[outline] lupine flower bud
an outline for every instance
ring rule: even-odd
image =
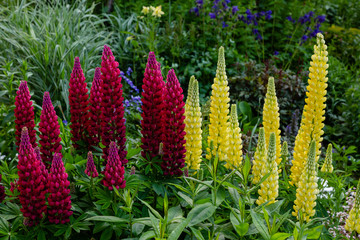
[[[30,93],[26,81],[21,81],[19,88],[16,94],[15,101],[15,118],[16,130],[15,134],[16,140],[17,150],[19,149],[22,129],[23,127],[27,127],[29,133],[30,141],[32,147],[37,147],[36,140],[36,132],[34,129],[35,125],[34,118],[34,108],[32,104]]]
[[[101,72],[100,68],[96,68],[95,71],[94,77],[90,93],[89,121],[88,126],[89,139],[88,141],[90,145],[94,146],[98,146],[99,143],[101,139],[101,104],[103,96],[102,93],[102,85]]]
[[[20,146],[18,154],[19,161],[17,166],[18,170],[19,179],[18,184],[18,189],[20,193],[19,198],[20,202],[22,206],[21,210],[23,214],[24,218],[28,218],[28,226],[30,226],[38,224],[39,220],[43,218],[43,214],[46,210],[46,201],[45,197],[46,191],[46,183],[47,179],[45,177],[46,175],[43,168],[41,166],[41,162],[37,159],[33,148],[30,142],[28,131],[25,126],[22,131],[21,140]]]
[[[306,157],[307,157],[311,140],[315,140],[317,144],[315,156],[316,163],[320,154],[323,131],[325,116],[324,118],[326,103],[325,105],[326,97],[326,92],[328,78],[326,76],[328,72],[327,70],[328,66],[327,62],[328,60],[328,52],[326,51],[327,47],[322,34],[318,33],[317,36],[317,45],[314,46],[314,54],[310,63],[309,84],[307,88],[305,103],[300,128],[295,140],[294,157],[292,163],[290,179],[291,177],[291,184],[299,185],[300,177],[304,169]]]
[[[40,119],[39,127],[40,135],[39,134],[40,139],[39,143],[41,146],[40,150],[42,155],[41,156],[44,163],[49,169],[53,158],[54,153],[60,153],[62,148],[60,144],[61,138],[59,137],[60,133],[60,127],[58,122],[58,118],[55,111],[50,98],[49,92],[44,92],[43,103]]]
[[[85,77],[82,70],[80,62],[79,57],[75,57],[74,65],[69,82],[69,101],[71,118],[71,122],[70,126],[72,135],[71,139],[75,148],[77,148],[80,146],[76,143],[81,140],[86,141],[86,133],[89,114],[88,116],[88,92],[87,85],[85,81]]]
[[[207,153],[206,158],[210,160],[210,159],[218,154],[219,160],[223,161],[227,160],[228,156],[227,156],[229,145],[229,128],[230,124],[228,120],[229,120],[229,101],[230,103],[228,82],[225,70],[226,66],[225,64],[224,49],[223,47],[219,47],[219,53],[218,62],[216,74],[212,88],[212,93],[210,107],[210,114],[209,116],[210,120],[208,142],[208,146],[212,145],[212,149],[207,148]]]
[[[265,136],[265,132],[263,127],[261,127],[260,129],[259,127],[259,132],[258,141],[254,157],[252,170],[253,176],[253,184],[257,184],[262,178],[263,177],[262,173],[262,169],[266,164],[267,151],[266,147]]]
[[[328,146],[326,153],[325,160],[321,169],[321,172],[326,172],[331,173],[333,172],[332,157],[332,145],[331,142]]]
[[[98,177],[98,173],[94,163],[93,156],[91,151],[89,151],[88,154],[87,161],[87,165],[85,170],[85,174],[89,175],[88,176],[93,178]]]
[[[317,194],[319,193],[318,186],[317,182],[318,182],[317,172],[316,155],[316,143],[314,139],[311,143],[308,158],[305,165],[305,168],[298,183],[298,187],[296,190],[296,199],[294,202],[294,212],[291,214],[299,219],[299,211],[303,212],[302,213],[303,220],[309,222],[311,217],[315,215],[315,210]]]
[[[70,221],[69,217],[74,213],[70,211],[71,207],[71,200],[70,191],[69,187],[70,183],[67,179],[69,175],[65,172],[65,168],[63,163],[61,153],[55,153],[52,163],[49,176],[48,186],[50,194],[48,198],[48,202],[49,206],[48,213],[49,222],[57,224],[64,224]]]
[[[111,142],[110,145],[108,157],[106,166],[103,172],[104,176],[103,181],[102,179],[102,184],[106,187],[111,191],[113,190],[113,186],[117,189],[121,188],[125,188],[126,184],[126,182],[124,179],[124,174],[125,172],[121,162],[118,154],[118,150],[115,142]]]
[[[269,142],[269,147],[267,153],[267,158],[266,162],[265,167],[262,168],[262,174],[260,175],[264,176],[269,173],[270,173],[270,175],[265,181],[261,183],[260,188],[258,191],[259,195],[259,199],[255,202],[259,205],[269,201],[269,204],[274,203],[276,198],[278,197],[278,190],[279,186],[278,182],[279,176],[278,169],[276,161],[276,137],[275,133],[272,132],[270,135]]]
[[[360,234],[360,179],[357,186],[357,187],[355,199],[355,202],[352,208],[346,221],[345,229],[350,232],[355,231],[359,234]]]
[[[263,108],[263,123],[265,134],[265,140],[267,144],[269,141],[271,131],[272,132],[274,132],[276,136],[276,162],[278,166],[280,165],[281,161],[281,147],[280,136],[281,138],[280,124],[279,109],[276,95],[274,79],[273,77],[269,77],[268,82],[267,91]]]
[[[151,161],[151,158],[158,156],[159,150],[159,145],[161,141],[162,133],[162,112],[164,97],[164,93],[163,95],[165,85],[163,79],[161,72],[160,65],[156,60],[155,55],[152,51],[149,54],[147,63],[144,75],[142,89],[143,89],[142,96],[142,115],[141,126],[142,140],[141,138],[142,143],[141,147],[143,151],[141,153],[143,157],[150,161]]]
[[[120,74],[119,63],[115,61],[115,58],[110,48],[106,44],[103,51],[101,67],[101,78],[103,82],[102,87],[101,117],[101,123],[102,143],[105,147],[103,150],[103,158],[107,161],[109,152],[109,146],[111,141],[116,141],[119,147],[118,152],[119,157],[122,164],[126,164],[128,161],[126,158],[127,151],[125,149],[125,145],[126,139],[125,135],[126,127],[125,129],[124,109],[123,102],[124,100]]]
[[[166,86],[164,92],[163,123],[163,137],[162,135],[163,150],[164,154],[162,158],[162,162],[161,167],[165,175],[178,176],[182,176],[182,169],[185,165],[185,154],[186,150],[184,145],[186,141],[185,141],[184,137],[186,133],[184,130],[185,126],[184,121],[185,118],[184,113],[185,112],[183,98],[184,98],[182,89],[173,69],[168,72]]]
[[[5,196],[5,187],[1,185],[0,184],[0,202],[1,204],[2,202],[5,198],[6,194]],[[1,184],[2,176],[0,173],[0,183]]]
[[[184,119],[186,133],[185,138],[186,143],[185,144],[186,153],[185,156],[185,161],[187,164],[188,168],[196,170],[200,168],[202,149],[202,123],[201,110],[199,102],[199,91],[198,82],[193,75],[190,79],[188,90],[188,95],[185,106],[185,121]]]
[[[243,157],[242,154],[242,143],[241,136],[238,119],[236,104],[231,105],[230,122],[229,144],[228,158],[227,162],[225,166],[229,169],[239,168],[242,164]]]
[[[288,146],[287,141],[284,141],[281,148],[281,157],[283,162],[286,163],[288,160],[289,153],[288,150]]]

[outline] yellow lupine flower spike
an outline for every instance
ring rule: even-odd
[[[260,188],[258,191],[259,195],[259,197],[256,202],[259,206],[260,205],[268,201],[269,201],[269,204],[274,203],[276,198],[278,197],[278,190],[279,186],[278,182],[279,176],[278,169],[276,161],[276,136],[274,132],[270,133],[269,142],[269,147],[267,153],[267,155],[266,164],[264,168],[262,168],[262,176],[264,176],[269,173],[270,173],[270,175],[265,181],[261,183]]]
[[[210,159],[218,154],[219,160],[222,161],[227,161],[227,156],[229,140],[229,101],[230,103],[228,82],[225,70],[226,66],[225,64],[224,49],[223,47],[219,47],[219,53],[218,62],[216,74],[212,88],[212,93],[210,107],[210,112],[209,116],[210,120],[209,129],[208,143],[207,154],[206,158],[210,160]],[[210,146],[212,146],[212,150],[210,152]]]
[[[296,199],[294,202],[294,209],[293,216],[297,216],[299,219],[299,210],[302,214],[303,220],[309,222],[310,218],[315,215],[315,210],[317,194],[319,193],[318,186],[317,182],[318,182],[317,172],[316,153],[316,142],[313,140],[311,143],[308,158],[305,165],[305,168],[302,174],[298,183],[298,187],[296,190]]]
[[[265,132],[265,139],[267,144],[269,141],[270,133],[274,131],[276,138],[276,162],[279,167],[281,160],[281,141],[280,143],[281,132],[279,128],[280,124],[279,109],[276,95],[274,79],[273,77],[269,77],[268,82],[267,91],[264,104],[263,111],[263,124]]]
[[[327,47],[325,44],[324,38],[322,34],[318,33],[317,36],[317,45],[314,46],[314,54],[310,63],[309,73],[309,77],[307,89],[304,109],[300,127],[298,134],[296,137],[294,151],[294,158],[292,162],[291,173],[291,184],[295,184],[297,186],[304,168],[306,158],[308,154],[309,147],[311,140],[315,140],[317,144],[315,156],[316,163],[320,154],[321,143],[323,139],[322,136],[324,132],[323,130],[325,117],[324,118],[326,103],[325,105],[326,97],[326,91],[328,78],[326,77],[327,73],[328,63],[327,65],[328,57]]]
[[[350,232],[356,231],[359,235],[360,233],[360,179],[357,186],[357,188],[355,198],[355,202],[352,208],[346,221],[345,229]]]
[[[186,141],[185,146],[186,150],[185,161],[187,164],[188,168],[196,170],[200,168],[202,149],[202,131],[201,127],[202,125],[202,121],[201,110],[199,102],[199,91],[198,82],[193,75],[191,76],[188,90],[188,94],[185,106],[185,121],[184,119],[185,127],[185,133],[186,131],[185,139]]]
[[[229,144],[228,159],[226,164],[225,167],[229,168],[227,169],[232,169],[240,167],[242,163],[243,158],[242,153],[242,142],[237,113],[236,104],[232,104],[231,106],[230,121],[230,125]]]
[[[332,145],[331,142],[328,146],[325,158],[325,160],[321,169],[321,172],[326,172],[331,173],[333,172],[332,157]]]
[[[266,147],[265,136],[264,128],[262,127],[260,128],[259,129],[259,133],[257,145],[254,157],[252,170],[253,176],[253,184],[256,184],[260,181],[263,176],[261,175],[262,173],[262,168],[265,166],[266,162],[267,151]]]

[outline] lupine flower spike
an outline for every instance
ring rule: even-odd
[[[88,129],[89,137],[89,144],[93,146],[98,146],[99,143],[101,139],[101,104],[103,96],[102,93],[102,85],[101,72],[100,68],[96,68],[90,92],[90,96],[89,117]]]
[[[102,180],[102,184],[106,187],[111,191],[112,191],[114,186],[117,189],[121,188],[125,188],[126,184],[126,182],[124,179],[124,167],[121,162],[118,154],[118,150],[115,142],[111,142],[110,145],[108,157],[106,166],[103,172],[102,172],[104,175],[104,179]]]
[[[229,128],[230,124],[229,119],[229,101],[230,103],[228,82],[225,70],[226,66],[225,64],[224,49],[223,47],[219,47],[219,53],[218,62],[216,74],[212,88],[212,92],[209,116],[210,120],[208,142],[207,154],[206,158],[210,160],[218,154],[219,160],[222,161],[226,161],[228,157],[227,155],[229,146]],[[212,149],[209,147],[212,146]]]
[[[281,155],[280,153],[282,160],[283,163],[287,163],[289,154],[288,150],[288,146],[287,141],[284,141],[281,148]]]
[[[98,177],[98,173],[94,163],[93,156],[91,151],[89,151],[88,154],[87,161],[87,165],[85,170],[85,174],[89,175],[88,176],[93,178]]]
[[[163,154],[161,167],[165,175],[177,176],[181,176],[183,174],[182,169],[185,165],[185,154],[186,150],[184,145],[186,141],[185,141],[184,137],[186,133],[184,130],[185,126],[184,121],[185,118],[184,113],[185,112],[183,98],[184,98],[182,89],[173,69],[168,72],[166,87],[164,91],[164,95],[163,122],[163,138],[162,136],[163,150],[164,154]]]
[[[142,150],[141,155],[149,161],[153,158],[159,155],[159,146],[161,142],[162,132],[162,128],[161,123],[163,118],[162,113],[164,94],[163,95],[165,85],[163,79],[160,68],[160,63],[157,62],[154,53],[150,52],[148,57],[148,61],[146,67],[144,75],[142,89],[143,89],[142,96],[142,115],[141,113],[142,118],[141,122],[142,144],[141,146]]]
[[[21,140],[18,157],[19,158],[18,167],[17,165],[19,178],[18,185],[18,189],[20,193],[19,198],[20,202],[22,206],[21,211],[26,220],[26,224],[29,226],[37,225],[42,218],[46,210],[46,200],[45,196],[46,192],[46,185],[47,179],[45,178],[46,174],[41,166],[41,162],[37,158],[29,138],[28,130],[25,126],[22,130]]]
[[[127,153],[125,149],[126,136],[125,135],[125,128],[124,109],[123,102],[124,100],[120,74],[119,63],[115,61],[115,58],[110,48],[106,44],[103,51],[101,67],[101,78],[103,82],[102,87],[102,94],[103,96],[101,104],[101,123],[102,143],[105,147],[103,150],[103,157],[106,161],[108,157],[110,141],[116,141],[119,147],[118,152],[119,157],[122,164],[126,164],[129,161],[125,158]]]
[[[5,187],[1,185],[0,184],[0,202],[1,204],[2,202],[5,198],[6,194],[5,196]],[[0,173],[0,183],[1,184],[2,176]]]
[[[305,160],[309,150],[309,146],[312,139],[316,141],[317,145],[316,148],[315,159],[316,163],[320,154],[323,131],[325,116],[324,118],[326,103],[325,105],[326,97],[326,92],[328,78],[326,76],[328,72],[326,69],[328,68],[327,59],[328,52],[326,51],[327,47],[322,34],[318,33],[317,36],[317,45],[314,46],[314,54],[310,63],[309,84],[307,88],[304,110],[299,131],[295,141],[294,154],[294,158],[292,162],[291,173],[291,183],[297,186],[305,165]]]
[[[69,82],[69,101],[71,118],[71,122],[70,126],[72,135],[71,139],[75,148],[77,148],[80,146],[76,143],[79,141],[86,141],[86,133],[89,114],[88,116],[88,91],[87,86],[83,72],[80,63],[79,57],[75,57],[74,65]]]
[[[360,181],[359,179],[356,192],[355,201],[353,206],[346,221],[345,229],[350,232],[356,231],[359,235],[360,233]]]
[[[258,191],[259,195],[259,199],[255,202],[259,205],[269,201],[268,205],[269,204],[274,203],[276,198],[278,197],[278,190],[279,186],[278,181],[279,177],[278,168],[276,161],[276,137],[275,133],[271,133],[270,135],[269,142],[269,147],[267,153],[266,165],[262,168],[262,172],[261,175],[264,176],[269,173],[270,173],[269,177],[263,182],[261,183],[260,188]]]
[[[257,184],[261,179],[263,177],[262,174],[262,169],[266,164],[267,151],[265,139],[265,132],[263,127],[259,128],[259,133],[257,145],[254,157],[252,170],[253,176],[253,184]]]
[[[294,212],[291,214],[299,219],[299,211],[301,211],[302,219],[309,223],[311,217],[315,215],[315,210],[317,194],[319,193],[318,184],[316,156],[316,143],[314,139],[311,143],[308,158],[305,165],[305,168],[300,178],[298,183],[298,187],[296,190],[296,199],[294,202]]]
[[[265,132],[265,139],[267,144],[269,141],[271,131],[272,132],[274,132],[276,136],[276,162],[278,166],[280,165],[281,161],[281,141],[280,143],[281,132],[279,128],[280,124],[279,109],[276,95],[274,79],[273,77],[269,77],[268,82],[266,97],[265,96],[265,101],[263,109],[263,124]]]
[[[185,138],[186,143],[185,144],[186,151],[185,156],[185,161],[188,167],[188,168],[196,170],[200,169],[201,158],[202,150],[202,123],[201,110],[199,102],[199,91],[198,82],[193,75],[190,79],[188,90],[188,95],[185,106],[185,121],[184,119],[186,133]]]
[[[55,111],[50,98],[49,92],[44,92],[43,103],[40,119],[39,127],[40,135],[39,134],[40,139],[39,143],[41,146],[40,150],[42,155],[41,156],[44,163],[47,168],[50,168],[54,153],[60,153],[62,148],[60,144],[61,138],[59,137],[60,133],[60,127],[58,122],[58,118]]]
[[[34,108],[32,104],[30,93],[26,81],[21,81],[19,88],[16,94],[15,101],[15,118],[16,130],[15,134],[16,140],[17,150],[19,149],[22,129],[23,127],[27,127],[31,144],[34,149],[37,146],[36,141],[36,132],[34,129],[35,125],[34,118]]]
[[[40,148],[37,146],[34,150],[37,160],[41,161],[40,162],[40,165],[41,169],[45,175],[46,180],[48,178],[48,174],[49,174],[47,169],[46,168],[46,167],[41,158],[41,155]]]
[[[72,215],[71,206],[71,202],[70,189],[69,187],[70,183],[67,179],[69,175],[65,172],[65,168],[63,163],[61,153],[55,153],[54,157],[50,171],[50,175],[48,185],[50,194],[48,198],[48,202],[49,206],[48,214],[49,222],[57,224],[64,224],[70,221],[69,217]]]
[[[331,142],[328,146],[326,153],[325,160],[321,169],[321,172],[326,172],[331,173],[333,172],[332,157],[332,145]]]
[[[236,104],[231,105],[230,122],[229,144],[228,159],[225,166],[229,169],[239,168],[242,164],[243,157],[242,154],[242,143],[241,136],[238,119]]]

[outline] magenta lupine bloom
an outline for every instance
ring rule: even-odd
[[[21,210],[25,218],[28,225],[30,226],[38,224],[39,220],[43,218],[43,214],[46,210],[46,200],[45,196],[46,192],[46,174],[41,167],[41,162],[37,159],[33,148],[30,142],[28,131],[25,126],[22,131],[21,140],[20,146],[18,154],[19,161],[17,166],[18,170],[19,179],[18,184],[18,189],[20,193],[19,198],[20,202],[22,206]]]
[[[164,155],[163,156],[163,161],[161,165],[164,175],[178,176],[182,175],[182,169],[185,165],[185,154],[186,150],[184,145],[186,141],[185,141],[184,137],[186,133],[184,130],[185,126],[184,121],[185,118],[184,113],[185,111],[184,106],[185,104],[183,100],[183,91],[173,69],[171,69],[167,76],[167,81],[164,93],[164,106],[163,125],[164,129],[162,138]]]
[[[87,165],[85,170],[85,174],[89,175],[88,176],[93,178],[98,177],[98,173],[94,163],[93,156],[91,151],[89,151],[88,154],[87,161]]]
[[[36,132],[34,129],[35,125],[34,118],[34,108],[31,99],[30,93],[26,81],[21,81],[17,94],[15,98],[15,118],[16,130],[15,134],[16,140],[17,150],[19,149],[22,129],[23,127],[27,127],[29,133],[30,141],[32,147],[37,147],[36,138]]]
[[[124,167],[121,162],[118,154],[118,150],[115,142],[111,142],[110,145],[109,153],[107,163],[105,168],[103,172],[104,176],[103,181],[102,179],[102,184],[110,190],[110,191],[113,190],[113,186],[117,189],[121,188],[125,188],[126,184],[126,182],[124,179]]]
[[[41,158],[41,155],[40,148],[37,146],[34,150],[36,158],[40,161],[40,166],[45,175],[46,180],[48,177],[48,169],[47,171],[46,167]]]
[[[75,148],[77,148],[80,146],[76,143],[79,141],[86,141],[86,135],[88,119],[89,115],[88,114],[88,103],[89,105],[88,96],[88,92],[87,85],[85,81],[85,77],[82,70],[80,62],[79,57],[75,57],[75,60],[69,83],[70,88],[69,89],[69,100],[71,119],[71,123],[70,125],[72,137],[71,139]]]
[[[101,112],[102,90],[102,85],[101,72],[100,68],[96,68],[90,92],[90,97],[89,116],[88,131],[89,135],[89,139],[88,141],[91,146],[98,146],[99,143],[101,139]]]
[[[1,185],[0,184],[0,202],[1,204],[2,202],[5,198],[6,194],[5,196],[5,187]],[[1,184],[2,176],[0,173],[0,183]]]
[[[126,139],[125,134],[125,121],[124,117],[123,94],[119,67],[119,63],[115,61],[115,58],[110,48],[105,44],[103,51],[101,67],[101,78],[103,82],[102,87],[102,94],[103,96],[101,104],[101,123],[102,143],[105,147],[103,150],[103,158],[107,161],[109,150],[110,141],[116,141],[119,148],[118,153],[122,164],[126,164],[129,161],[125,158],[127,153],[125,146]]]
[[[49,206],[48,213],[49,222],[57,224],[64,224],[70,221],[69,217],[72,215],[71,206],[71,202],[70,189],[69,187],[70,183],[67,179],[69,175],[65,172],[65,168],[63,163],[61,153],[55,153],[52,163],[49,176],[48,187],[50,194],[48,198],[48,202]]]
[[[162,130],[162,111],[164,98],[163,93],[165,84],[164,83],[160,68],[160,64],[156,60],[155,54],[153,52],[149,52],[148,60],[144,75],[142,89],[143,89],[141,102],[142,100],[142,121],[141,119],[142,147],[141,145],[142,150],[141,155],[149,161],[153,158],[159,155],[159,146],[161,142]],[[147,159],[149,155],[150,159]]]
[[[49,168],[51,164],[53,157],[54,153],[60,153],[62,148],[60,144],[61,138],[59,137],[60,131],[60,127],[58,122],[58,118],[55,111],[50,98],[49,92],[44,92],[43,103],[39,126],[40,136],[39,134],[40,139],[39,143],[41,146],[40,150],[42,155],[41,156],[44,163],[47,168]]]

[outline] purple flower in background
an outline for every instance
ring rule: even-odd
[[[265,15],[265,19],[268,20],[270,20],[272,18],[272,14],[271,16],[272,12],[273,11],[269,10],[267,11],[266,11]]]
[[[316,21],[319,23],[323,23],[325,20],[325,15],[320,15],[316,17],[315,20]]]
[[[196,3],[200,9],[201,8],[203,7],[203,0],[196,0]]]
[[[227,25],[226,22],[223,21],[222,24],[223,29],[224,28],[228,27],[228,23]]]
[[[216,18],[216,14],[214,13],[209,13],[209,15],[211,19],[215,19]]]
[[[190,12],[195,13],[198,17],[199,15],[199,8],[197,7],[195,7],[191,9]]]
[[[66,119],[65,119],[62,121],[65,126],[67,126],[68,123]]]
[[[294,23],[297,21],[295,20],[290,16],[289,16],[285,18],[287,19],[287,20],[293,23]]]
[[[122,77],[131,88],[130,93],[133,89],[136,93],[139,93],[139,89],[135,86],[131,80],[125,76],[124,72],[120,71],[120,74]],[[131,74],[132,70],[131,71],[130,67],[127,72],[128,76],[129,75]],[[131,72],[129,72],[129,70],[130,68]]]
[[[274,51],[274,55],[276,56],[280,54],[279,53],[278,51]]]
[[[130,67],[129,67],[126,73],[127,73],[128,76],[130,76],[133,71]]]
[[[256,40],[262,40],[262,37],[258,29],[254,28],[252,31],[256,38]]]
[[[232,14],[235,15],[235,13],[239,11],[239,10],[238,6],[233,6],[232,9]]]

